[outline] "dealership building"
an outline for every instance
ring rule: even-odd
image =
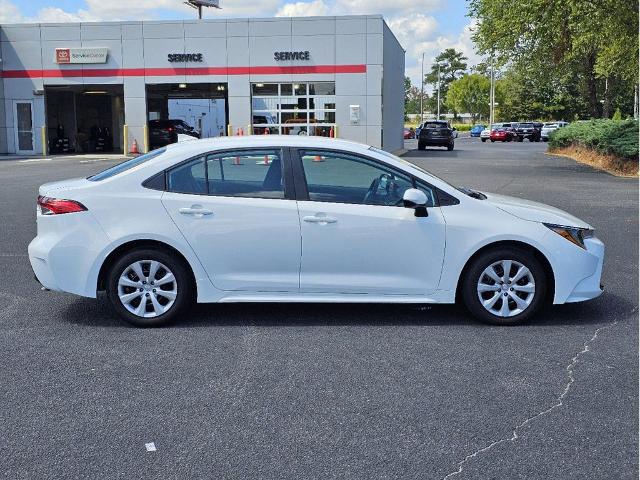
[[[391,152],[403,148],[404,85],[404,51],[381,16],[363,16],[245,19],[0,25],[0,154],[41,154],[45,146],[48,152],[128,152],[135,139],[141,150],[149,147],[149,126],[168,119],[182,120],[206,137],[243,133],[336,136],[381,147]]]

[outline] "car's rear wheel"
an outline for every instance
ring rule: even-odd
[[[454,143],[450,143],[452,144],[447,145],[447,150],[449,151],[453,151],[454,149]]]
[[[139,327],[153,327],[168,324],[186,312],[195,301],[195,290],[189,268],[182,260],[159,249],[146,248],[128,252],[115,262],[109,272],[106,289],[108,298],[117,314],[125,321]]]
[[[486,142],[486,139],[484,138],[481,139],[482,142]]]
[[[421,150],[425,150],[426,146],[425,144],[419,143],[418,144],[418,149]]]
[[[466,306],[473,315],[483,322],[498,325],[513,325],[522,323],[533,316],[543,304],[546,296],[546,275],[543,267],[533,254],[525,250],[510,247],[492,250],[482,254],[473,260],[466,272],[462,285],[462,298]]]

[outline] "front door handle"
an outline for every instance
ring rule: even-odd
[[[317,215],[309,216],[305,216],[303,217],[303,221],[310,223],[328,224],[337,222],[337,219],[332,217],[326,216],[326,214],[315,214]]]
[[[184,207],[179,209],[179,213],[185,215],[191,215],[197,218],[200,218],[206,215],[212,215],[214,211],[204,208],[200,205],[193,205],[190,207]]]

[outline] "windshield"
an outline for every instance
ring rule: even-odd
[[[87,178],[89,181],[100,181],[111,177],[135,167],[162,154],[166,151],[166,147],[162,147],[145,154],[125,161]]]
[[[381,149],[371,146],[369,150],[382,155],[389,158],[403,163],[431,177],[436,179],[457,190],[458,188],[434,174],[422,168],[417,165],[406,160]]]
[[[533,123],[522,123],[518,126],[525,128],[532,128],[534,127]]]
[[[550,127],[557,127],[557,124],[555,123],[545,123],[544,126],[545,127],[549,128]]]
[[[486,199],[486,196],[480,192],[464,187],[457,187],[453,185],[434,174],[410,162],[381,149],[371,146],[369,150],[384,156],[403,163],[425,174],[442,182],[452,188],[470,197],[482,200]]]

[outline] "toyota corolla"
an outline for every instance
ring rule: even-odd
[[[171,145],[129,160],[90,177],[41,185],[37,202],[37,235],[28,248],[29,258],[37,279],[45,288],[94,298],[103,290],[118,316],[137,326],[156,326],[180,319],[194,302],[306,302],[463,303],[474,316],[485,322],[503,325],[520,323],[532,317],[546,302],[558,304],[587,300],[600,295],[604,247],[589,224],[557,208],[520,199],[455,187],[418,167],[379,149],[336,139],[276,135],[198,140]]]

